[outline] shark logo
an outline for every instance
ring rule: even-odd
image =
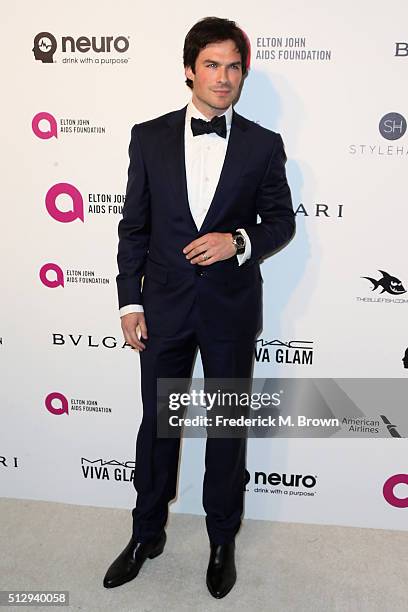
[[[377,280],[373,278],[369,277],[361,277],[368,280],[374,285],[372,291],[375,291],[378,287],[382,287],[382,291],[380,293],[386,292],[392,295],[399,295],[405,293],[406,291],[400,280],[397,278],[392,276],[385,271],[379,270],[383,277]]]

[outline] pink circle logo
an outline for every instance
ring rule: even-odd
[[[64,223],[68,223],[78,219],[84,222],[84,216],[83,199],[81,194],[77,188],[71,184],[65,183],[57,183],[48,190],[45,200],[47,210],[51,217],[60,222]],[[67,211],[60,210],[57,205],[57,197],[64,194],[69,196],[72,201],[72,209]]]
[[[49,393],[45,399],[45,405],[48,411],[54,415],[69,414],[68,401],[66,397],[62,394],[58,392]],[[54,406],[56,399],[59,404],[59,407]]]
[[[402,484],[408,485],[408,474],[396,474],[387,479],[383,487],[383,493],[384,497],[389,504],[395,507],[400,508],[408,508],[408,491],[406,497],[403,498],[395,496],[394,489],[397,485]]]
[[[43,139],[49,139],[53,137],[58,138],[58,131],[56,119],[50,113],[44,112],[40,112],[33,117],[32,122],[32,129],[34,133],[38,138]],[[39,122],[47,122],[47,129],[42,129]]]
[[[46,286],[50,288],[55,288],[59,286],[64,287],[64,275],[62,269],[56,264],[50,262],[43,265],[40,270],[39,275],[41,282]],[[51,271],[55,273],[55,278],[52,280],[47,277],[47,272]]]

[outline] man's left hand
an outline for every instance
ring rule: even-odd
[[[228,259],[236,255],[236,249],[232,241],[232,233],[227,233],[211,232],[193,241],[186,246],[183,251],[190,263],[202,266],[207,266],[219,261]]]

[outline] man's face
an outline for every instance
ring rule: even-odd
[[[226,110],[235,99],[238,94],[242,78],[242,65],[240,53],[232,40],[224,41],[210,44],[200,51],[196,61],[194,74],[191,67],[187,66],[185,70],[186,77],[193,81],[193,102],[202,113],[209,118]]]

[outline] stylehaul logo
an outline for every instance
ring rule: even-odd
[[[405,135],[407,128],[407,122],[405,118],[401,113],[395,112],[389,112],[382,116],[378,123],[378,130],[383,139],[390,142],[387,144],[382,141],[379,143],[373,143],[349,144],[349,154],[356,156],[373,156],[388,157],[392,156],[397,157],[408,157],[408,147],[401,144],[390,144],[400,139]]]
[[[405,134],[407,127],[407,122],[404,116],[396,112],[388,113],[382,117],[379,123],[379,130],[381,135],[387,140],[391,140],[391,141],[400,139]]]
[[[72,184],[64,182],[53,185],[47,192],[45,198],[45,203],[47,211],[52,218],[61,223],[70,223],[79,220],[84,222],[84,199],[78,188]],[[121,194],[99,193],[88,193],[87,201],[89,204],[86,211],[91,214],[110,214],[121,215],[123,211],[123,205],[125,200],[125,196]]]
[[[64,54],[81,55],[78,57],[64,57],[62,63],[84,63],[111,64],[128,63],[129,58],[121,57],[85,57],[86,54],[91,53],[96,55],[123,54],[129,50],[129,37],[121,35],[117,36],[81,36],[77,37],[69,36],[61,36],[59,40],[50,32],[43,31],[35,35],[32,51],[34,55],[35,60],[45,63],[55,63],[54,56],[57,50]]]
[[[60,287],[64,288],[67,282],[71,286],[85,285],[90,286],[97,284],[107,285],[111,282],[109,278],[97,275],[96,270],[86,269],[69,269],[65,270],[65,273],[59,265],[53,262],[48,262],[42,266],[39,272],[39,277],[43,285],[49,288],[55,288]]]
[[[383,487],[383,495],[386,501],[392,506],[398,508],[408,508],[408,489],[405,488],[406,493],[406,497],[398,497],[395,491],[395,488],[400,485],[408,485],[408,474],[396,474],[387,479]]]

